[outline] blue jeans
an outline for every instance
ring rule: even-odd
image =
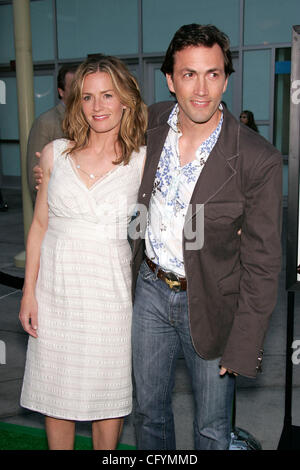
[[[155,450],[172,450],[176,449],[174,422],[171,402],[176,363],[179,354],[182,349],[191,379],[195,405],[194,430],[195,449],[199,450],[212,449],[228,449],[230,440],[232,409],[235,381],[234,377],[227,374],[221,377],[219,373],[219,359],[211,360],[204,360],[196,353],[191,340],[189,322],[187,296],[186,291],[176,292],[171,290],[165,282],[157,278],[144,261],[137,280],[132,327],[133,369],[135,384],[135,424],[138,449]]]

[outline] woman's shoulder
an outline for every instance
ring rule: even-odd
[[[51,171],[56,163],[60,161],[62,156],[66,156],[68,148],[71,148],[72,144],[70,140],[63,138],[59,138],[61,139],[56,139],[46,144],[41,153],[41,157],[40,166],[48,167]]]
[[[145,157],[146,153],[146,146],[141,146],[138,151],[133,151],[131,156],[130,161],[137,161]]]
[[[54,139],[50,144],[54,145],[53,146],[53,150],[55,151],[62,152],[69,148],[72,148],[73,144],[74,143],[70,140],[65,138]]]
[[[140,180],[142,175],[145,161],[146,153],[146,146],[141,146],[138,151],[134,151],[131,156],[130,161],[130,163],[136,170],[137,168],[140,175]]]
[[[74,142],[68,139],[64,138],[59,138],[61,139],[55,139],[55,140],[51,142],[53,150],[54,162],[62,157],[66,157],[69,152],[72,148],[74,144]]]

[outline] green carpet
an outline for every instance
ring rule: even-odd
[[[46,432],[42,429],[41,429],[0,422],[0,450],[48,450]],[[92,438],[76,435],[75,442],[75,450],[92,450]],[[136,447],[119,444],[117,450],[134,450]]]

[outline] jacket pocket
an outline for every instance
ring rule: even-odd
[[[221,223],[229,223],[237,219],[243,215],[243,202],[225,202],[215,203],[211,202],[206,204],[205,203],[204,212],[204,218]]]
[[[218,286],[222,295],[238,294],[240,291],[240,279],[241,273],[240,268],[229,275],[222,279],[218,281]]]

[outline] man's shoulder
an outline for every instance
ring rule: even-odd
[[[236,152],[242,160],[245,160],[252,165],[256,159],[267,158],[273,158],[282,160],[282,156],[278,150],[268,140],[258,133],[237,120],[228,110],[224,110],[224,120],[222,128],[222,135],[221,144],[223,147],[223,151],[229,147],[233,154]]]
[[[167,122],[169,116],[172,110],[176,103],[175,101],[164,101],[162,102],[155,103],[148,107],[149,119],[148,128],[150,129],[158,126],[166,122]]]
[[[273,158],[282,160],[282,156],[278,149],[270,142],[266,138],[262,136],[257,132],[253,130],[241,123],[240,126],[240,148],[241,152],[251,153],[253,155],[257,155],[261,157],[265,156],[267,158]]]
[[[39,135],[46,135],[49,137],[49,141],[55,138],[63,137],[62,124],[64,113],[64,109],[60,103],[59,104],[42,113],[35,119],[31,128],[30,134],[30,138],[35,138]]]
[[[61,107],[61,103],[60,103],[55,106],[40,114],[36,119],[36,121],[43,122],[48,122],[46,121],[61,119],[63,115]]]

